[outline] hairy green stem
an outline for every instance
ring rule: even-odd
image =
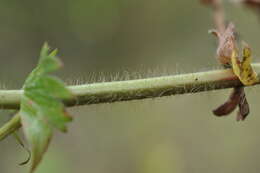
[[[166,76],[143,79],[124,81],[107,82],[90,84],[86,84],[68,87],[71,91],[75,97],[64,101],[65,105],[69,107],[73,106],[115,102],[120,101],[134,100],[159,97],[180,94],[201,92],[204,91],[214,90],[227,88],[231,88],[242,85],[238,79],[233,73],[231,69],[225,69],[221,70],[215,70],[204,72],[199,72],[195,73]],[[20,103],[20,99],[23,92],[22,90],[0,90],[0,109],[19,109]],[[260,77],[260,63],[252,65]]]
[[[119,101],[135,100],[148,98],[152,98],[173,95],[177,94],[194,93],[198,92],[242,86],[241,82],[238,79],[233,73],[231,69],[225,69],[221,70],[214,70],[210,71],[176,75],[134,80],[124,81],[107,82],[72,86],[68,87],[74,95],[74,98],[63,100],[66,106],[70,107],[72,106],[105,103],[109,103]],[[23,93],[23,90],[0,90],[0,108],[5,109],[19,109],[20,103],[20,99]],[[19,114],[17,114],[7,123],[0,129],[0,140],[1,140],[13,132],[21,126]],[[252,65],[259,77],[260,75],[260,63]]]

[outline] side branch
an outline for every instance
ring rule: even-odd
[[[71,107],[71,106],[84,105],[104,103],[108,103],[120,101],[137,100],[139,99],[152,98],[179,94],[192,93],[220,89],[237,87],[242,85],[238,79],[233,73],[231,69],[224,69],[222,70],[214,70],[210,71],[176,75],[151,78],[134,80],[124,81],[107,82],[101,83],[87,84],[75,86],[70,86],[68,87],[75,96],[73,99],[68,100],[64,100],[65,105]],[[23,92],[22,90],[0,90],[0,109],[19,109],[20,101],[21,96]],[[252,65],[260,77],[260,63]]]

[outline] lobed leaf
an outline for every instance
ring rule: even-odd
[[[23,89],[24,89],[24,93],[21,99],[21,106],[20,110],[18,114],[21,116],[23,128],[24,131],[31,148],[32,156],[31,163],[32,161],[31,170],[29,171],[33,172],[41,160],[44,154],[47,149],[53,133],[54,127],[64,132],[66,131],[66,124],[72,120],[70,116],[66,113],[65,108],[61,100],[63,99],[72,97],[72,95],[61,80],[49,75],[49,73],[54,71],[61,67],[61,64],[59,60],[56,56],[57,51],[56,50],[50,53],[49,52],[49,48],[47,44],[44,44],[40,54],[40,58],[39,63],[35,69],[30,74],[25,82]]]

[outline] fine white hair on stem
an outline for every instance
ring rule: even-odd
[[[118,101],[139,100],[139,99],[152,98],[166,96],[189,93],[193,93],[212,90],[237,87],[242,85],[238,78],[233,73],[232,69],[224,69],[220,70],[214,70],[203,72],[156,77],[142,79],[108,82],[104,82],[89,84],[76,85],[68,87],[74,96],[74,97],[63,101],[66,106],[72,106],[93,104],[106,103],[110,103]],[[0,90],[0,108],[5,109],[19,109],[21,97],[23,93],[23,90]],[[0,129],[0,141],[16,130],[21,126],[19,113],[17,114]],[[259,76],[260,76],[260,64],[251,64]],[[260,84],[259,80],[256,84]]]
[[[205,67],[201,68],[195,67],[190,68],[189,72],[184,70],[178,64],[174,67],[160,66],[150,68],[146,67],[140,67],[132,69],[128,69],[120,70],[116,72],[107,72],[103,71],[99,72],[90,72],[90,73],[83,76],[82,75],[82,74],[73,75],[68,78],[64,80],[67,85],[78,85],[87,84],[98,83],[107,82],[122,81],[139,79],[155,77],[166,76],[173,75],[184,74],[188,72],[191,73],[207,71],[221,69],[223,68],[220,66],[215,66],[211,64],[209,64]]]
[[[110,103],[120,101],[136,100],[148,98],[152,98],[173,95],[189,93],[193,93],[212,90],[237,87],[242,85],[238,78],[234,74],[231,69],[224,69],[220,70],[214,70],[202,72],[174,75],[147,78],[143,79],[127,80],[123,81],[103,82],[97,83],[68,86],[69,89],[75,97],[63,101],[66,106],[72,106],[93,104],[106,103]],[[20,104],[20,99],[23,92],[22,90],[0,90],[0,107],[4,109],[18,109]],[[260,64],[252,64],[258,75],[260,75]],[[259,84],[260,80],[256,83]]]

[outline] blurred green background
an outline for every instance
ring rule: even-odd
[[[21,88],[25,78],[37,63],[39,51],[45,40],[54,48],[58,48],[60,56],[65,65],[57,75],[69,84],[87,83],[157,76],[208,70],[216,68],[217,64],[214,57],[217,44],[215,38],[206,32],[213,27],[211,10],[201,5],[198,1],[168,0],[48,0],[42,1],[28,0],[0,0],[0,87],[10,89]],[[69,109],[74,116],[74,122],[70,124],[68,134],[56,133],[48,151],[36,173],[54,173],[61,172],[65,173],[78,172],[103,173],[173,173],[234,172],[238,173],[251,172],[259,172],[260,166],[258,162],[260,158],[257,148],[260,144],[259,133],[260,111],[258,93],[258,86],[245,89],[251,108],[251,113],[245,122],[235,122],[235,113],[225,118],[216,118],[210,111],[227,99],[230,90],[213,91],[203,93],[182,95],[146,100],[86,106]],[[252,11],[242,6],[226,4],[227,18],[235,23],[240,34],[240,39],[249,43],[253,49],[254,61],[259,61],[260,54],[259,23],[259,17]],[[24,173],[28,172],[28,166],[21,166],[17,164],[27,158],[26,153],[16,142],[12,136],[0,143],[0,173]],[[5,111],[1,111],[0,121],[2,125],[8,118]]]

